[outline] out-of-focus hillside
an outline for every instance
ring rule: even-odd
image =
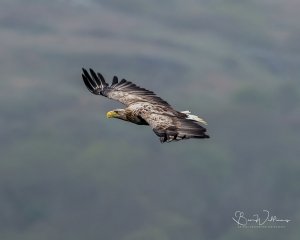
[[[0,68],[1,72],[0,91],[0,152],[0,239],[119,239],[126,240],[149,239],[165,240],[188,239],[299,239],[300,165],[299,161],[300,113],[300,29],[299,4],[297,0],[278,1],[270,0],[230,1],[208,0],[167,1],[75,0],[33,1],[5,0],[0,2]],[[151,129],[115,120],[106,119],[105,112],[121,105],[101,97],[90,95],[81,79],[81,67],[91,67],[102,73],[109,82],[114,74],[154,91],[179,110],[190,110],[208,121],[208,129],[211,139],[204,141],[193,140],[161,145]],[[239,229],[232,219],[235,211],[241,210],[250,215],[261,211],[267,208],[273,215],[293,220],[283,229]]]

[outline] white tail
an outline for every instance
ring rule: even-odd
[[[186,110],[187,111],[181,111],[181,113],[183,113],[187,115],[186,119],[193,120],[197,122],[201,123],[205,125],[207,125],[207,122],[201,118],[195,115],[192,115],[190,111]]]

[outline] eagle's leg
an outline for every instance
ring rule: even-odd
[[[171,142],[172,141],[177,140],[178,132],[177,133],[177,128],[173,126],[170,127],[169,126],[166,130],[167,140],[167,142]]]
[[[167,133],[161,134],[160,138],[160,142],[162,143],[167,142],[178,141],[186,138],[186,135],[178,136],[178,133],[171,132],[173,133]]]
[[[175,141],[180,139],[177,139],[178,135],[178,133],[176,127],[170,127],[166,129],[154,129],[155,134],[158,136],[159,136],[160,140],[161,143]]]
[[[165,131],[162,129],[153,129],[154,133],[159,137],[161,143],[163,143],[167,141],[168,139],[168,137],[166,131]]]
[[[167,141],[167,135],[166,135],[162,137],[160,137],[160,142],[163,143]]]

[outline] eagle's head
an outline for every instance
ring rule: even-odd
[[[128,121],[125,110],[123,109],[114,109],[114,110],[107,112],[106,116],[108,117],[106,118],[116,118],[126,121]]]

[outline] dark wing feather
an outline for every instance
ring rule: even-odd
[[[117,76],[114,76],[112,82],[112,86],[118,84],[118,80]]]
[[[105,81],[104,77],[99,73],[96,74],[92,69],[90,69],[91,75],[83,68],[83,72],[82,77],[85,84],[89,91],[94,94],[99,95],[103,95],[103,90],[108,87],[108,85]]]
[[[91,68],[90,71],[90,75],[87,70],[83,68],[83,72],[82,77],[85,84],[89,91],[97,95],[102,95],[107,97],[118,101],[128,106],[134,103],[139,102],[146,102],[163,105],[167,107],[171,107],[168,103],[159,97],[154,94],[153,92],[140,87],[129,81],[122,79],[119,83],[117,76],[114,77],[111,85],[109,86],[106,82],[103,76],[99,73],[96,74]]]

